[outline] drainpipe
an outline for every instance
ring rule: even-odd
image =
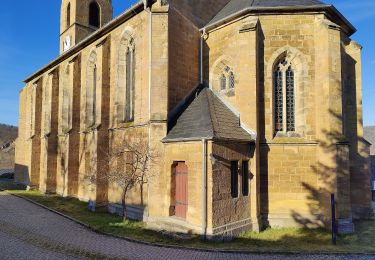
[[[203,84],[203,47],[204,37],[206,36],[206,32],[204,28],[203,30],[200,41],[200,84]]]
[[[147,8],[149,12],[149,58],[149,81],[148,83],[149,87],[148,92],[149,92],[148,103],[149,109],[148,107],[149,120],[148,139],[148,145],[150,149],[151,141],[151,97],[152,77],[152,11],[150,6],[149,8]],[[147,218],[149,218],[149,205],[150,201],[149,200],[149,193],[150,195],[149,188],[149,180],[147,180]]]
[[[203,239],[206,239],[207,233],[207,141],[206,139],[202,139],[202,189],[202,233]]]

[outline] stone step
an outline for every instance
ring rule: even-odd
[[[164,231],[177,233],[188,234],[194,234],[199,232],[196,227],[193,226],[180,219],[172,217],[168,218],[161,218],[150,220],[146,223],[148,228],[160,231]]]

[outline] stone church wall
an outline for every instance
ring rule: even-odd
[[[171,110],[196,87],[197,87],[200,81],[199,78],[200,36],[199,29],[190,21],[177,10],[171,7],[170,6],[169,17],[169,61],[170,59],[169,68],[169,82],[168,105],[168,110]]]
[[[242,232],[250,230],[252,221],[251,222],[250,207],[251,203],[256,203],[256,198],[252,198],[250,190],[247,196],[242,193],[242,185],[243,181],[252,182],[252,173],[249,174],[251,180],[242,180],[242,161],[249,161],[249,167],[253,162],[250,153],[249,144],[236,144],[215,142],[212,149],[214,157],[218,158],[212,167],[212,210],[214,213],[212,219],[213,234],[219,234],[227,236],[237,235]],[[232,198],[231,193],[231,161],[238,161],[238,198]]]
[[[370,185],[368,145],[363,139],[360,57],[360,46],[352,41],[331,21],[322,14],[280,14],[274,15],[247,16],[209,32],[204,38],[204,79],[231,109],[240,115],[242,126],[257,134],[255,154],[250,156],[245,146],[208,142],[208,154],[215,154],[227,160],[251,160],[250,169],[252,176],[249,197],[229,198],[228,168],[210,157],[207,162],[208,182],[207,229],[209,234],[222,234],[246,230],[259,220],[266,226],[296,225],[314,227],[327,223],[329,216],[329,193],[336,193],[339,219],[368,216],[370,193],[363,196],[362,188]],[[189,200],[186,222],[195,232],[202,232],[202,142],[161,143],[167,132],[168,113],[199,83],[199,54],[200,35],[198,28],[209,20],[228,0],[208,1],[171,1],[171,6],[153,5],[153,14],[142,11],[71,56],[26,84],[20,95],[19,137],[16,143],[16,180],[39,188],[44,192],[56,192],[61,195],[96,201],[98,206],[110,203],[115,209],[120,202],[119,188],[104,182],[89,182],[89,175],[95,176],[108,169],[104,158],[118,138],[142,138],[149,141],[151,147],[157,151],[160,161],[152,167],[152,177],[148,184],[131,192],[127,200],[137,214],[143,214],[151,221],[171,217],[173,202],[171,194],[173,187],[171,165],[177,161],[185,161],[189,170],[188,194]],[[275,134],[274,118],[273,69],[281,58],[289,59],[295,70],[296,107],[295,112],[296,130],[292,133]],[[124,55],[130,41],[134,41],[135,51],[135,99],[134,122],[124,122],[120,117],[123,80]],[[89,82],[94,65],[98,71],[95,116],[91,116],[87,105],[91,100]],[[223,70],[233,70],[235,77],[234,91],[221,91],[218,79]],[[63,94],[66,86],[71,95],[69,117],[65,112],[68,106]]]

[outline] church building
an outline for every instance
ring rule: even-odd
[[[96,207],[114,213],[121,213],[121,190],[111,182],[98,181],[104,169],[111,169],[106,156],[121,139],[144,140],[159,156],[151,165],[147,181],[131,190],[126,199],[129,217],[144,221],[149,228],[206,235],[210,237],[236,236],[245,231],[258,231],[268,227],[301,226],[311,228],[329,225],[331,217],[330,196],[335,195],[339,230],[346,232],[353,230],[353,220],[371,217],[371,184],[369,144],[363,137],[361,63],[361,45],[350,39],[357,29],[333,6],[317,0],[142,0],[113,19],[112,0],[62,0],[60,26],[60,55],[55,59],[25,79],[25,86],[20,92],[19,136],[16,142],[16,181],[35,187],[43,192],[95,202]],[[88,182],[87,175],[93,175],[97,181]]]

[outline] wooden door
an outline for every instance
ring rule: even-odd
[[[175,216],[181,218],[186,218],[187,209],[188,205],[188,170],[187,165],[183,162],[178,162],[176,166],[175,173],[175,182],[176,186],[175,199],[176,204],[175,207]]]

